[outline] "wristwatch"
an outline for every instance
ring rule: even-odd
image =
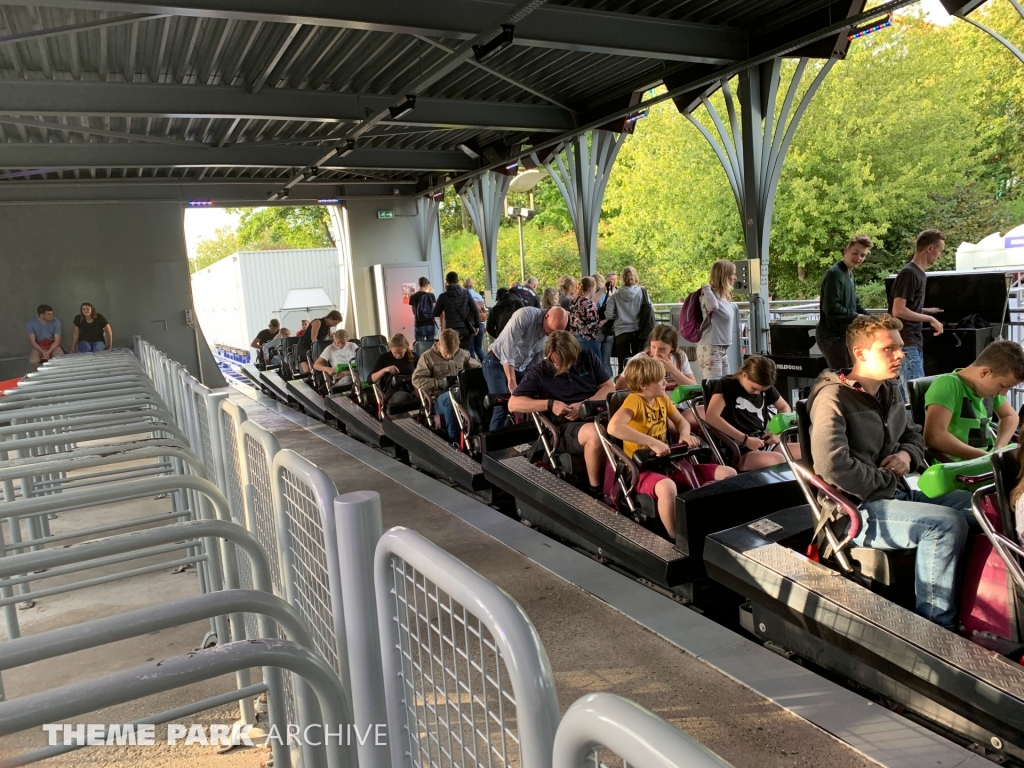
[[[553,398],[548,400],[547,405],[547,409],[548,411],[553,413],[553,406],[554,400]]]

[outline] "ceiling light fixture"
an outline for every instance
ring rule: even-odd
[[[338,156],[343,158],[355,151],[355,139],[347,139],[338,149]]]
[[[514,25],[510,24],[501,24],[502,30],[495,38],[484,44],[472,46],[475,58],[478,62],[482,63],[496,55],[512,44],[513,40]]]
[[[851,30],[848,36],[849,41],[863,37],[886,28],[891,27],[892,21],[892,14],[890,13],[883,20],[871,22],[868,24]]]
[[[397,105],[393,105],[388,107],[390,114],[392,120],[397,120],[415,109],[416,99],[416,95],[410,94],[405,97],[405,101]]]
[[[466,143],[460,143],[455,147],[460,150],[470,158],[473,159],[478,159],[481,155]]]

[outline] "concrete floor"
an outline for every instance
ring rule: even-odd
[[[590,594],[565,581],[439,507],[292,422],[242,396],[232,395],[253,420],[276,434],[282,448],[292,448],[323,469],[336,483],[339,493],[371,489],[381,494],[385,528],[398,525],[408,526],[439,545],[510,593],[529,615],[545,645],[554,672],[562,711],[589,692],[608,691],[637,701],[684,730],[737,767],[778,768],[785,766],[864,766],[876,764],[816,726],[796,716],[644,628]]]

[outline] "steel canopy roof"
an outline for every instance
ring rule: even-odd
[[[707,76],[790,41],[804,38],[860,12],[864,0],[555,0],[524,9],[509,0],[251,0],[0,0],[0,201],[67,200],[207,200],[227,204],[261,203],[291,182],[291,202],[413,193],[437,183],[442,174],[471,172],[511,146],[549,140],[622,109],[631,94],[663,83]],[[513,44],[481,64],[471,54],[454,67],[452,52],[499,23],[518,8]],[[419,79],[414,109],[394,118],[386,110],[401,101]]]

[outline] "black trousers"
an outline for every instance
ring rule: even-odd
[[[615,353],[618,359],[619,373],[621,375],[629,358],[641,351],[644,347],[644,340],[639,331],[632,331],[615,336]]]
[[[816,337],[817,345],[825,357],[829,367],[836,370],[852,368],[852,363],[846,343],[845,336],[834,336],[823,334],[820,330],[816,330]]]

